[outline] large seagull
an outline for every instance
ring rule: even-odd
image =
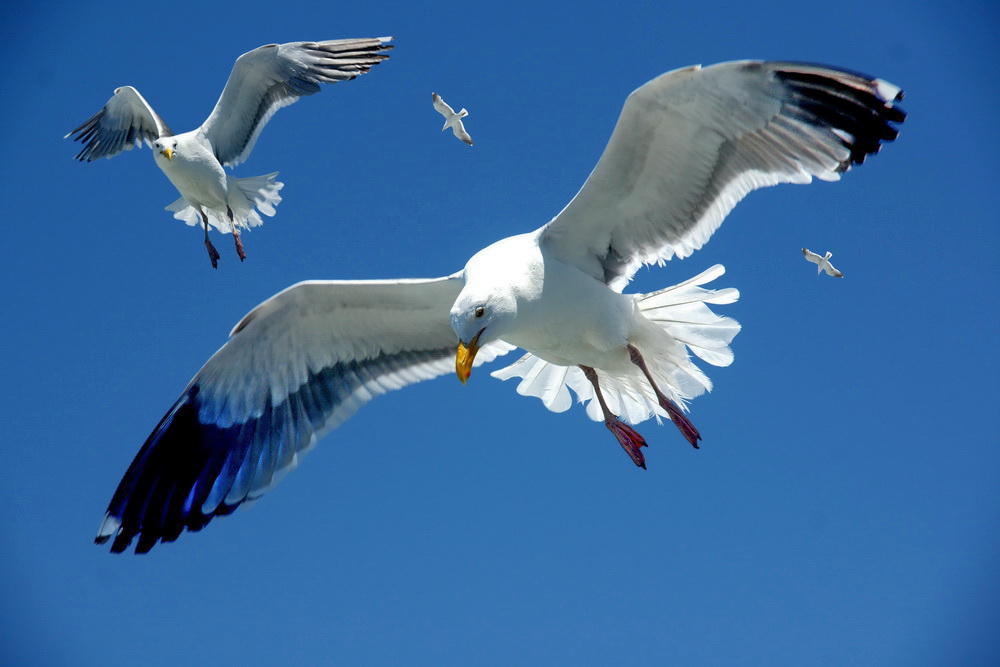
[[[233,235],[238,257],[246,259],[239,230],[263,224],[258,212],[273,217],[283,184],[274,180],[278,172],[252,178],[235,178],[222,167],[234,167],[247,159],[265,125],[277,110],[321,89],[319,84],[350,80],[388,58],[391,37],[269,44],[239,56],[215,108],[198,129],[176,135],[133,86],[119,87],[100,111],[67,135],[85,144],[76,159],[87,161],[113,156],[146,143],[152,147],[156,163],[183,196],[166,208],[190,225],[203,224],[205,235],[204,240],[213,268],[221,257],[209,238],[209,226]]]
[[[114,494],[95,540],[121,553],[138,537],[136,552],[146,552],[159,541],[174,541],[184,529],[196,530],[270,489],[317,441],[377,395],[453,371],[465,383],[474,366],[520,346],[526,354],[493,376],[521,378],[517,393],[538,397],[553,412],[569,409],[574,392],[592,419],[603,422],[637,466],[645,467],[643,438],[631,425],[652,417],[672,419],[686,440],[696,447],[701,435],[684,413],[686,401],[710,388],[710,380],[692,362],[690,353],[713,365],[728,365],[733,357],[729,344],[740,328],[734,320],[714,314],[707,305],[731,303],[739,296],[734,289],[713,290],[702,287],[724,272],[718,265],[683,283],[648,294],[621,293],[639,266],[688,256],[706,242],[732,208],[753,189],[783,183],[809,183],[813,177],[831,181],[896,137],[905,112],[895,106],[903,92],[886,81],[831,68],[784,62],[741,61],[675,70],[646,83],[628,97],[604,154],[579,192],[555,218],[535,231],[503,239],[473,255],[462,271],[443,278],[370,281],[312,281],[295,284],[256,307],[233,329],[229,340],[204,365],[142,446]]]

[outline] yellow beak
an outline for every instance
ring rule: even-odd
[[[164,155],[168,160],[172,160],[172,159],[174,152],[170,147],[165,147],[164,149],[160,151],[162,155]]]
[[[478,341],[482,330],[474,336],[467,347],[461,340],[457,348],[456,363],[456,371],[459,379],[464,386],[471,374],[471,371],[475,357],[479,349]]]

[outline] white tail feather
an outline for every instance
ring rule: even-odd
[[[228,206],[232,211],[235,225],[241,229],[247,229],[264,224],[258,212],[270,217],[275,214],[275,208],[282,199],[279,192],[285,185],[275,180],[278,171],[267,175],[245,178],[235,178],[227,173]],[[202,226],[201,217],[195,208],[182,196],[165,209],[174,212],[174,218],[184,221],[189,226]],[[202,208],[207,214],[209,225],[222,233],[231,233],[231,227],[227,212],[223,210],[207,209]]]
[[[645,321],[653,325],[639,332],[635,341],[660,389],[674,402],[686,410],[686,401],[711,389],[711,381],[691,360],[688,349],[705,362],[717,366],[727,366],[734,360],[729,344],[741,328],[734,319],[715,315],[706,304],[727,304],[735,302],[740,295],[736,289],[707,290],[700,286],[724,274],[724,267],[717,265],[687,281],[650,294],[633,295],[637,309]],[[553,365],[528,353],[511,365],[493,372],[492,376],[502,380],[518,377],[522,379],[517,388],[518,394],[540,398],[548,410],[564,412],[571,404],[570,390],[585,404],[588,417],[601,422],[604,417],[591,385],[580,368]],[[633,425],[653,416],[667,417],[650,386],[636,366],[625,373],[598,372],[601,391],[610,410]]]

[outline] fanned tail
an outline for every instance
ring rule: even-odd
[[[675,340],[685,345],[702,360],[715,366],[729,366],[735,358],[729,345],[741,328],[738,322],[732,318],[716,315],[706,304],[723,305],[734,303],[739,299],[739,291],[734,288],[708,290],[700,287],[724,274],[725,268],[721,265],[714,265],[694,278],[674,286],[648,294],[636,296],[637,307],[649,321],[656,323]]]
[[[689,280],[653,293],[633,295],[636,307],[650,325],[638,334],[641,340],[631,341],[641,349],[648,367],[661,390],[675,403],[686,409],[686,401],[711,389],[711,381],[693,362],[688,350],[707,363],[717,366],[728,366],[734,359],[729,345],[741,327],[734,319],[714,314],[707,304],[723,305],[735,302],[740,296],[734,288],[711,290],[700,287],[725,273],[723,266],[716,265]],[[560,412],[567,410],[572,402],[570,390],[584,403],[589,417],[595,421],[603,421],[604,417],[591,385],[580,368],[559,366],[542,360],[528,353],[511,365],[493,372],[493,376],[502,380],[521,378],[517,390],[520,395],[538,397],[549,410]],[[598,372],[601,390],[610,410],[627,422],[635,424],[652,417],[669,417],[661,407],[649,384],[636,367],[634,373],[613,375]]]
[[[261,225],[263,221],[259,213],[269,216],[275,215],[275,208],[282,199],[279,192],[285,185],[275,180],[278,171],[267,175],[245,178],[235,178],[227,173],[228,204],[233,213],[235,225],[240,229],[247,229]],[[184,221],[189,226],[201,226],[202,220],[196,209],[183,197],[164,208],[175,213],[173,218]],[[205,209],[210,226],[224,234],[231,233],[231,227],[227,212],[223,210]]]

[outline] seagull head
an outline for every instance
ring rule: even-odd
[[[464,384],[469,378],[477,352],[488,343],[502,338],[514,330],[517,317],[519,271],[511,264],[506,239],[482,250],[470,259],[463,272],[465,283],[450,312],[451,325],[459,340],[456,357],[456,370],[459,380]]]
[[[459,340],[456,355],[456,371],[459,379],[464,385],[470,377],[475,358],[479,350],[488,343],[501,337],[503,333],[511,328],[511,324],[516,316],[516,307],[512,299],[508,300],[499,295],[480,294],[468,291],[468,284],[453,306],[450,314],[451,324]]]
[[[483,326],[473,335],[459,335],[459,341],[456,354],[456,371],[459,381],[465,384],[470,376],[475,357],[480,348],[480,339],[489,326]],[[472,328],[485,318],[486,306],[477,306],[473,311],[471,318],[463,313],[456,314],[453,310],[452,317],[452,323],[457,332],[459,328],[466,329],[466,324],[471,324]]]
[[[172,160],[174,154],[176,150],[177,143],[175,139],[168,139],[162,138],[154,142],[154,150],[159,154],[167,158],[167,160]]]

